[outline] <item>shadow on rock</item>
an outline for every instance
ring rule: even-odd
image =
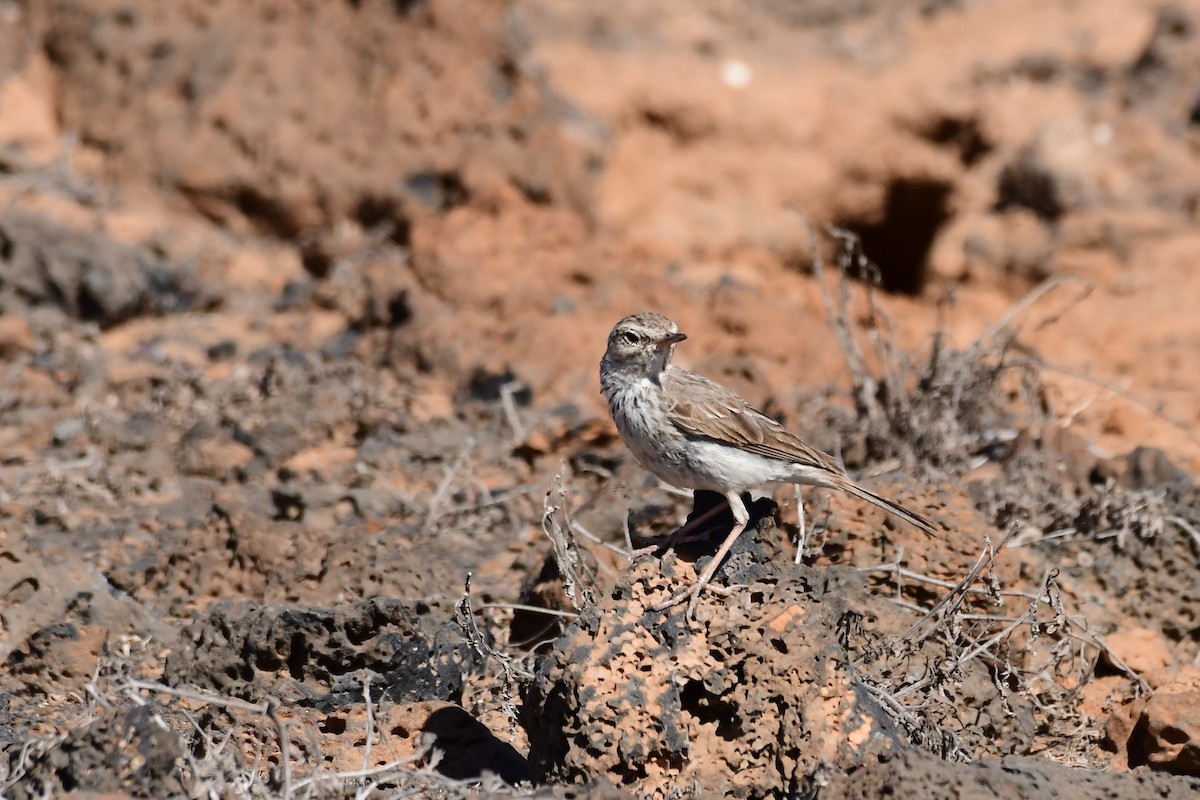
[[[459,706],[444,706],[431,713],[422,727],[422,734],[429,737],[429,744],[442,755],[435,768],[441,775],[458,780],[479,779],[486,772],[492,772],[510,785],[530,780],[530,770],[527,762],[515,748],[494,736],[488,728]]]

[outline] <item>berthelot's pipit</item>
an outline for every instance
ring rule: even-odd
[[[838,489],[876,505],[930,534],[934,528],[928,520],[854,483],[835,459],[811,446],[721,384],[670,364],[675,345],[686,338],[674,322],[657,313],[638,313],[620,320],[610,333],[600,368],[601,389],[623,440],[643,467],[670,484],[683,488],[711,490],[725,495],[736,522],[698,580],[655,608],[661,611],[690,597],[687,614],[693,618],[700,595],[709,584],[725,556],[748,523],[749,515],[740,495],[753,489],[776,484],[800,484]]]

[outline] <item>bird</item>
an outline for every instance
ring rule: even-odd
[[[665,482],[684,489],[707,490],[723,494],[733,515],[734,525],[697,581],[653,608],[660,611],[688,600],[687,617],[693,619],[702,591],[729,593],[710,584],[719,566],[750,519],[741,495],[748,491],[776,484],[799,484],[836,489],[873,504],[931,535],[935,528],[929,520],[855,483],[831,456],[811,446],[731,390],[711,379],[671,364],[675,346],[688,338],[672,320],[659,313],[643,312],[624,317],[612,328],[600,366],[600,387],[623,442],[642,466]],[[694,527],[724,509],[720,504],[687,527]]]

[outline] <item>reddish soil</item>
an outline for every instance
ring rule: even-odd
[[[0,1],[0,796],[19,798],[98,792],[122,796],[570,795],[657,796],[1190,797],[1200,789],[1200,272],[1200,5],[1137,0],[968,2],[952,0],[560,4],[543,0],[359,0],[341,3]],[[844,462],[858,479],[937,522],[934,540],[848,498],[805,492],[811,532],[798,561],[795,494],[757,503],[753,523],[717,576],[736,591],[703,598],[696,623],[649,608],[701,568],[713,541],[627,563],[626,548],[677,528],[691,503],[653,481],[620,444],[597,389],[597,364],[613,322],[634,310],[662,311],[689,334],[678,361],[725,382]],[[875,270],[875,289],[831,225],[854,232]]]

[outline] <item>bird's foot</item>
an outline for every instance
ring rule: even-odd
[[[676,549],[676,545],[706,540],[709,536],[709,532],[690,530],[685,527],[676,531],[657,543],[633,549],[628,553],[627,560],[630,564],[646,555],[659,554],[664,558]]]
[[[654,554],[661,550],[665,547],[664,556],[669,552],[672,546],[670,542],[655,544],[634,549],[630,551],[627,556],[627,562],[631,564],[643,557]]]
[[[698,581],[693,584],[678,591],[666,600],[652,606],[652,611],[662,611],[688,601],[686,618],[692,620],[697,619],[695,614],[700,596],[706,591],[725,597],[733,593],[735,587],[725,587],[717,586],[705,581]]]

